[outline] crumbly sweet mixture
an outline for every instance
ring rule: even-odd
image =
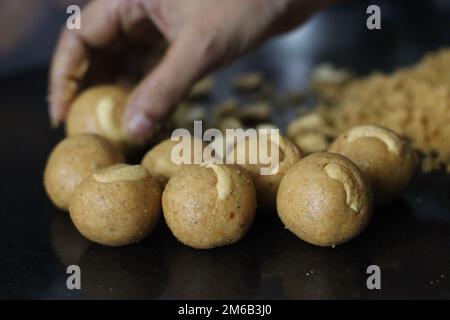
[[[427,55],[416,65],[398,70],[392,74],[375,73],[366,77],[356,78],[338,83],[321,78],[316,80],[313,85],[319,96],[320,102],[316,111],[335,129],[337,134],[356,125],[371,124],[386,127],[410,139],[414,147],[423,155],[422,170],[426,172],[444,168],[450,173],[450,49],[443,49]],[[325,133],[329,136],[329,127]]]

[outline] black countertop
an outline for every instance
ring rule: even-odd
[[[93,244],[81,236],[73,226],[68,215],[55,209],[43,190],[42,177],[46,159],[52,148],[63,136],[63,130],[50,130],[45,103],[47,70],[43,69],[0,80],[0,133],[3,143],[0,160],[0,298],[83,298],[122,298],[179,299],[196,298],[312,299],[317,298],[347,299],[450,298],[450,177],[442,173],[417,176],[402,198],[386,206],[376,208],[373,221],[361,236],[344,245],[333,248],[320,248],[305,243],[283,228],[275,213],[260,212],[248,235],[240,242],[231,246],[204,251],[191,249],[177,242],[162,221],[152,235],[139,244],[120,248],[111,248]],[[303,29],[285,38],[272,42],[217,74],[219,85],[211,99],[218,100],[231,95],[226,79],[243,70],[262,70],[281,91],[306,87],[312,67],[319,62],[330,61],[363,73],[376,69],[386,70],[416,62],[425,52],[450,44],[450,11],[437,13],[427,6],[415,11],[413,6],[402,7],[401,2],[379,2],[384,12],[382,30],[368,31],[365,27],[365,2],[347,4],[321,14]],[[381,290],[368,290],[366,286],[366,268],[373,263],[381,267]],[[82,290],[68,290],[66,268],[73,264],[79,265],[82,271]]]

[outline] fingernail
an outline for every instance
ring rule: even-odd
[[[52,128],[55,129],[59,128],[60,122],[58,119],[58,116],[56,114],[55,109],[52,105],[49,110],[50,123]]]
[[[142,114],[136,114],[128,121],[127,128],[128,133],[132,136],[138,138],[146,138],[152,135],[156,129],[156,126],[153,121]]]

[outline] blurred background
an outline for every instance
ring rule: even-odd
[[[0,76],[5,76],[35,68],[47,64],[57,39],[59,33],[67,18],[66,9],[70,4],[83,5],[89,0],[35,0],[31,1],[27,0],[0,0]]]
[[[310,65],[317,61],[328,60],[342,66],[350,66],[358,72],[366,72],[375,69],[389,70],[397,66],[413,63],[427,50],[450,43],[450,0],[392,0],[376,1],[354,0],[342,2],[330,9],[316,16],[300,28],[267,44],[263,50],[259,50],[259,60],[268,61],[272,64],[286,64],[282,58],[287,55],[294,64],[284,68],[292,77],[282,77],[292,81],[296,85],[304,85],[305,76],[310,70]],[[84,5],[90,0],[0,0],[0,78],[45,66],[49,61],[59,33],[67,18],[66,9],[70,4]],[[364,26],[367,18],[366,9],[371,3],[381,6],[382,16],[382,30],[369,30]]]

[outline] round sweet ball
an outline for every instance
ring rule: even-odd
[[[410,143],[392,131],[381,127],[370,125],[364,125],[355,127],[340,135],[329,148],[330,152],[338,153],[343,155],[355,163],[367,177],[374,193],[376,203],[380,204],[388,202],[398,196],[409,183],[414,175],[417,162],[417,156]]]
[[[185,151],[182,142],[167,139],[161,142],[146,153],[141,163],[158,182],[163,190],[165,186],[170,178],[178,172],[184,164],[201,164],[203,159],[203,154],[204,144],[200,139],[194,138],[189,139],[189,150],[190,154],[185,156],[187,161],[181,164],[179,160],[172,159],[175,155],[182,159]]]
[[[287,229],[306,242],[320,246],[332,246],[344,243],[355,237],[364,230],[371,218],[372,198],[370,187],[356,165],[341,155],[329,153],[316,153],[304,158],[291,168],[282,179],[277,196],[277,205],[278,215]]]
[[[91,134],[83,134],[69,137],[60,142],[53,150],[48,159],[44,173],[44,185],[48,195],[54,204],[60,209],[67,210],[71,199],[75,190],[82,181],[84,179],[98,169],[122,162],[124,158],[121,152],[105,138]]]
[[[83,133],[93,133],[105,137],[119,147],[124,150],[140,145],[142,141],[137,141],[128,136],[122,125],[122,120],[130,90],[119,85],[99,85],[87,89],[80,94],[73,102],[69,110],[66,122],[66,132],[67,136],[77,135]]]
[[[245,235],[253,221],[256,208],[256,195],[251,177],[241,167],[234,165],[205,164],[203,165],[186,165],[174,176],[170,179],[163,193],[162,203],[164,216],[167,224],[176,238],[184,244],[194,248],[205,249],[227,245],[237,242]]]
[[[276,205],[276,197],[278,188],[282,178],[289,168],[299,161],[304,155],[302,150],[287,138],[280,135],[278,141],[274,141],[271,134],[267,135],[258,135],[238,141],[233,149],[227,154],[227,158],[234,158],[235,162],[244,168],[250,173],[256,188],[258,200],[258,206],[267,209],[274,209]],[[265,143],[269,160],[272,154],[271,149],[272,144],[278,146],[278,159],[271,163],[267,160],[261,161],[261,157],[265,152],[260,153],[260,138]]]
[[[160,215],[161,207],[161,192],[157,183],[143,166],[135,165],[117,164],[95,172],[89,178],[85,179],[77,189],[70,204],[70,216],[75,226],[83,236],[94,242],[110,246],[120,246],[138,242],[150,234],[154,228]]]

